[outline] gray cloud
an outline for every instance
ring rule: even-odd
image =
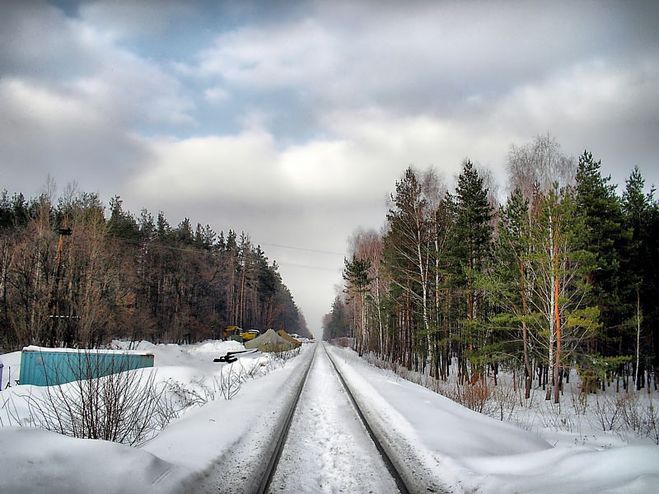
[[[140,138],[108,124],[103,115],[91,110],[84,101],[73,99],[43,87],[15,79],[1,79],[0,84],[0,160],[2,164],[0,179],[9,188],[29,194],[35,194],[45,182],[47,176],[51,175],[61,184],[76,181],[87,191],[101,191],[108,196],[121,188],[123,179],[135,172],[136,165],[145,159],[149,151]]]
[[[226,84],[268,91],[280,86],[294,86],[318,102],[333,106],[394,105],[402,110],[431,108],[437,111],[462,110],[462,104],[468,97],[498,97],[522,82],[536,82],[552,75],[557,68],[603,57],[626,57],[631,52],[650,51],[651,42],[656,39],[657,17],[641,19],[639,3],[629,6],[616,3],[554,3],[551,9],[538,8],[540,4],[512,2],[472,2],[459,4],[448,2],[318,2],[316,15],[291,19],[284,23],[271,23],[266,19],[219,35],[212,46],[200,52],[196,69],[199,76],[221,78]]]

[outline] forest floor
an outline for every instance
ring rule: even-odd
[[[310,360],[315,345],[304,345],[300,356],[279,362],[269,356],[253,355],[240,360],[233,366],[212,363],[212,359],[230,348],[224,341],[185,346],[141,344],[140,349],[155,353],[157,382],[178,383],[169,389],[169,399],[185,405],[166,427],[135,448],[105,441],[72,438],[34,428],[34,410],[25,405],[25,398],[45,393],[43,388],[16,385],[0,393],[1,492],[185,492],[197,480],[218,474],[217,465],[238,465],[222,472],[221,477],[241,486],[241,465],[258,460],[259,439],[288,396],[292,383]],[[423,482],[430,478],[448,492],[551,492],[576,493],[599,492],[653,492],[659,484],[659,447],[647,440],[628,445],[622,439],[614,443],[555,441],[555,432],[545,436],[545,429],[527,430],[473,411],[393,373],[368,364],[349,349],[329,348],[357,400],[372,420],[396,442],[400,455],[414,460]],[[291,462],[300,462],[298,471],[284,471],[276,492],[369,492],[378,486],[350,483],[345,454],[353,462],[371,461],[371,454],[359,438],[346,452],[341,438],[357,436],[353,418],[326,362],[317,358],[292,429],[290,448],[283,453]],[[225,399],[228,376],[249,375],[229,399]],[[4,365],[15,367],[20,354],[1,355]]]

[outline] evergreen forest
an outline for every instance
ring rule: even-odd
[[[659,366],[659,203],[635,167],[620,190],[602,171],[602,163],[588,150],[576,159],[565,156],[554,138],[542,135],[526,145],[511,147],[507,160],[507,196],[502,200],[495,191],[491,173],[465,160],[453,191],[433,169],[421,172],[409,167],[397,182],[389,200],[385,225],[381,232],[359,230],[353,235],[351,256],[345,260],[343,293],[337,296],[323,322],[325,340],[346,337],[360,354],[373,353],[380,359],[441,380],[454,379],[461,385],[494,380],[502,369],[517,375],[527,398],[533,385],[546,389],[546,399],[559,403],[562,387],[571,370],[578,371],[583,392],[593,392],[615,382],[617,389],[656,389]]]

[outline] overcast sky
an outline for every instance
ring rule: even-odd
[[[386,197],[407,165],[437,167],[451,184],[465,156],[489,168],[502,183],[510,144],[525,144],[540,134],[552,133],[567,154],[577,156],[586,148],[603,162],[603,170],[621,184],[637,164],[649,183],[659,183],[659,2],[523,2],[359,1],[178,2],[133,0],[97,2],[5,0],[0,3],[0,188],[38,195],[50,174],[61,190],[74,180],[83,191],[98,192],[104,201],[119,194],[131,212],[163,210],[174,226],[184,217],[220,230],[243,230],[274,259],[313,331],[317,330],[341,280],[342,261],[350,234],[358,227],[379,229],[384,222]]]

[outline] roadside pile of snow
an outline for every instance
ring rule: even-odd
[[[349,349],[328,348],[368,417],[380,432],[388,435],[390,444],[396,446],[404,464],[413,470],[422,485],[461,491],[509,493],[522,492],[546,493],[621,492],[651,492],[659,483],[659,447],[653,446],[627,447],[604,451],[591,448],[552,448],[549,443],[535,435],[465,408],[423,387],[402,379],[392,372],[370,366]]]
[[[204,354],[202,353],[222,355],[230,351],[233,352],[242,351],[246,349],[242,344],[236,341],[209,340],[193,346],[192,345],[187,351],[192,354]]]
[[[188,366],[211,372],[218,369],[218,365],[213,363],[213,359],[225,354],[229,351],[238,351],[245,350],[243,345],[234,341],[226,341],[212,340],[190,345],[166,344],[160,344],[156,345],[150,342],[142,341],[137,344],[119,340],[112,341],[112,348],[121,349],[129,349],[148,352],[154,354],[154,367],[177,366]]]

